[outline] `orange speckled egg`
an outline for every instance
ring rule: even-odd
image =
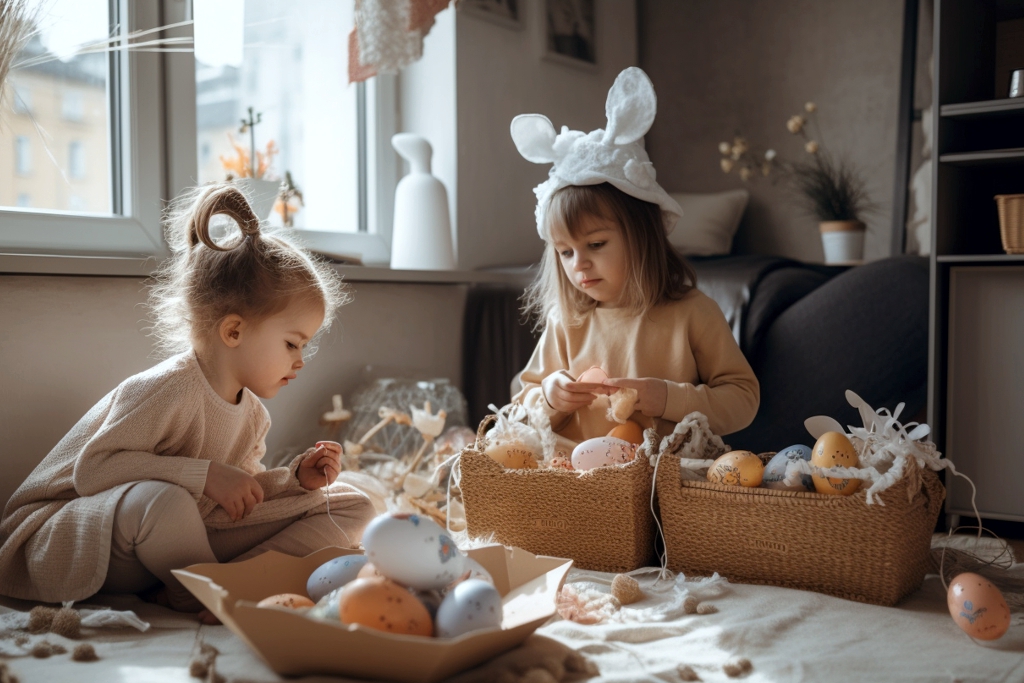
[[[954,621],[968,636],[981,640],[995,640],[1003,636],[1009,628],[1011,616],[1007,603],[998,588],[985,578],[975,573],[962,573],[955,577],[949,585],[947,593],[947,606]]]
[[[512,469],[538,469],[537,456],[521,442],[500,442],[486,447],[485,453],[504,467]]]
[[[855,449],[850,440],[843,434],[835,431],[822,434],[817,441],[812,449],[811,462],[815,466],[824,468],[831,467],[859,467],[859,459]],[[850,495],[856,492],[861,486],[861,479],[824,477],[813,473],[812,478],[816,491],[823,494]]]
[[[609,432],[607,436],[624,440],[635,445],[639,445],[643,443],[643,429],[639,424],[631,420],[627,420],[624,424],[618,425]]]
[[[721,484],[751,487],[759,486],[763,478],[764,466],[760,458],[752,452],[739,450],[726,453],[719,457],[708,470],[707,477],[709,482]]]
[[[265,598],[257,603],[257,607],[283,607],[291,609],[301,609],[313,607],[315,603],[308,597],[296,594],[284,593]]]
[[[433,635],[433,622],[425,606],[411,593],[396,582],[383,578],[357,578],[343,588],[339,596],[339,616],[342,623],[349,624],[358,624],[388,633],[429,636]]]

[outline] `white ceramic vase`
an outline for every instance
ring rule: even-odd
[[[262,221],[268,220],[280,190],[281,182],[251,178],[239,178],[234,180],[234,184],[245,194],[255,214]]]
[[[852,220],[843,221],[826,221],[819,224],[824,254],[825,263],[833,265],[852,265],[861,263],[863,258],[866,227],[863,222]]]
[[[447,195],[444,185],[431,174],[432,147],[424,137],[410,133],[399,133],[392,137],[392,146],[410,165],[410,173],[401,179],[396,189],[390,268],[422,270],[451,270],[455,268]]]

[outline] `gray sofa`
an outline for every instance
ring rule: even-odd
[[[699,288],[718,302],[761,384],[761,404],[754,422],[746,429],[724,437],[729,446],[756,451],[776,450],[811,439],[802,425],[806,416],[828,414],[844,424],[861,425],[858,415],[845,401],[845,390],[852,389],[873,406],[892,408],[905,401],[903,421],[922,415],[927,401],[928,261],[924,258],[909,256],[884,259],[853,268],[813,265],[773,256],[739,255],[720,257],[689,257],[697,272]],[[488,412],[487,403],[507,403],[511,379],[528,362],[536,338],[519,313],[520,288],[482,284],[471,289],[467,301],[464,340],[463,383],[472,422],[478,422]]]

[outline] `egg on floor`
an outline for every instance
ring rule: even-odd
[[[840,467],[859,467],[859,460],[856,450],[846,435],[835,431],[822,434],[816,442],[812,452],[811,463],[819,468]],[[816,491],[823,494],[846,495],[852,495],[861,487],[861,480],[854,478],[844,478],[826,477],[813,473],[812,478]]]
[[[385,513],[371,520],[364,531],[362,541],[368,561],[384,576],[405,586],[419,590],[441,589],[462,575],[465,558],[445,529],[425,516],[401,513]]]
[[[282,607],[290,609],[303,609],[313,607],[315,603],[307,597],[301,595],[288,593],[281,594],[270,596],[261,600],[257,603],[257,607]]]
[[[582,471],[604,466],[630,463],[635,458],[635,446],[629,442],[622,439],[607,436],[589,439],[578,444],[574,449],[571,456],[571,462],[574,469]]]
[[[977,574],[968,572],[957,575],[950,583],[947,592],[947,606],[954,621],[968,636],[981,640],[995,640],[1003,636],[1010,626],[1011,614],[1007,604],[1000,590],[987,579]]]
[[[452,638],[471,631],[488,628],[500,628],[503,616],[503,608],[500,594],[495,587],[485,581],[474,579],[469,579],[459,583],[449,591],[438,607],[435,624],[435,635],[444,638]]]
[[[798,460],[811,461],[812,450],[809,446],[797,444],[786,448],[778,452],[773,456],[765,467],[762,485],[766,488],[781,490],[804,491],[812,491],[816,490],[810,474],[801,474],[799,483],[787,486],[785,479],[787,467],[790,462]]]
[[[643,443],[643,428],[636,422],[632,420],[627,420],[624,424],[618,425],[611,430],[606,436],[623,440],[637,446]]]
[[[429,636],[433,634],[433,624],[428,611],[422,602],[407,589],[393,581],[383,578],[359,578],[346,585],[341,591],[339,598],[339,618],[343,624],[360,624],[369,628],[396,634]]]
[[[359,572],[367,562],[365,555],[353,554],[335,558],[323,564],[312,573],[307,581],[307,595],[315,602],[319,602],[322,597],[333,590],[342,586],[356,578]]]
[[[748,487],[756,487],[760,485],[764,474],[764,466],[760,458],[751,451],[738,450],[725,453],[717,458],[708,470],[707,477],[709,482],[719,484]]]

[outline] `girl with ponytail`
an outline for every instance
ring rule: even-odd
[[[175,202],[164,226],[171,256],[157,272],[150,302],[158,348],[171,356],[155,367],[125,380],[91,409],[37,466],[7,504],[0,527],[0,595],[48,602],[79,601],[99,592],[146,593],[178,610],[200,612],[202,607],[170,572],[193,564],[247,559],[270,549],[300,557],[326,546],[356,546],[374,510],[367,496],[335,480],[340,470],[340,445],[321,441],[284,467],[267,470],[261,462],[271,419],[259,399],[271,399],[298,374],[347,296],[333,270],[312,258],[284,235],[267,233],[241,193],[229,184],[202,187]],[[219,216],[228,218],[228,236],[217,241],[210,231]]]

